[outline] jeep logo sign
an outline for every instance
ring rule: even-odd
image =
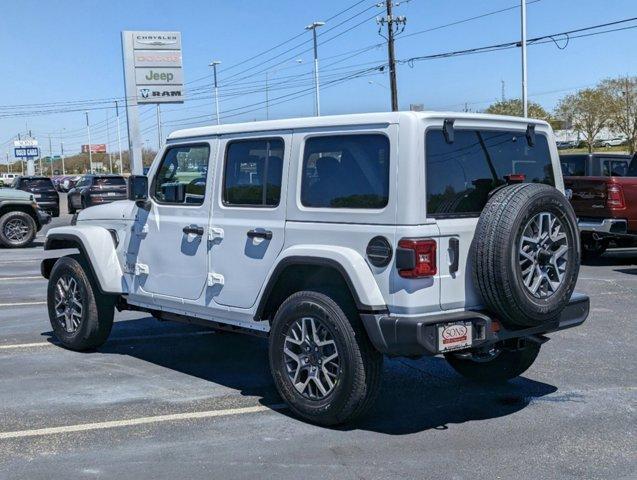
[[[135,68],[136,83],[138,86],[145,85],[182,85],[183,83],[182,70],[173,68]]]

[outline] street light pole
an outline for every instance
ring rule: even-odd
[[[161,115],[160,104],[157,104],[156,107],[157,124],[158,142],[158,152],[161,148],[162,144],[162,122]]]
[[[92,151],[91,145],[91,141],[90,128],[88,112],[85,112],[86,120],[87,131],[88,141],[89,166],[89,173],[93,173]]]
[[[528,104],[527,81],[527,33],[526,10],[526,0],[521,0],[521,32],[522,70],[522,92],[523,114],[524,118],[528,116]]]
[[[319,72],[319,62],[318,58],[317,37],[316,29],[326,24],[324,23],[326,22],[316,21],[306,27],[306,30],[311,30],[313,35],[314,66],[315,97],[315,115],[320,117],[320,95]]]
[[[115,100],[116,116],[117,131],[118,145],[119,158],[120,170],[120,174],[122,174],[123,170],[122,154],[121,147],[121,140],[120,123],[118,106],[118,102],[116,101]]]
[[[221,64],[221,61],[217,60],[214,60],[208,65],[213,68],[214,84],[215,109],[216,113],[216,119],[217,125],[220,125],[220,119],[219,100],[218,93],[217,70],[217,65]]]

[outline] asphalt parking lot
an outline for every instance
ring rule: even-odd
[[[339,429],[320,428],[295,419],[282,407],[269,376],[265,339],[216,333],[196,327],[159,322],[142,314],[118,314],[110,341],[95,353],[73,353],[54,344],[46,310],[46,281],[38,275],[43,238],[41,234],[33,248],[0,251],[0,478],[51,478],[51,471],[58,478],[346,478],[635,478],[637,474],[636,424],[637,344],[637,251],[613,251],[581,270],[578,289],[592,296],[592,312],[587,322],[579,328],[554,334],[526,375],[501,387],[479,387],[457,376],[441,358],[387,360],[380,399],[370,415],[362,422]],[[68,216],[53,221],[53,225],[69,222]]]

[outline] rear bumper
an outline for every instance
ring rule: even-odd
[[[610,233],[617,234],[625,234],[628,229],[628,225],[626,219],[603,219],[581,218],[577,220],[580,231],[587,232],[594,232],[610,234]]]
[[[482,348],[499,342],[516,338],[530,337],[574,327],[583,323],[588,316],[590,304],[589,297],[575,292],[558,319],[536,327],[512,330],[508,330],[499,324],[496,332],[493,319],[486,312],[465,311],[417,317],[410,317],[381,314],[362,314],[361,317],[369,337],[376,349],[382,353],[394,356],[408,356],[435,355],[439,353],[438,340],[438,326],[460,321],[473,323],[473,337],[472,348]]]

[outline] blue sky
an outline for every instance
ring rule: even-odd
[[[183,33],[184,77],[194,98],[182,105],[163,105],[164,133],[185,126],[213,123],[214,102],[207,92],[211,82],[208,62],[214,58],[223,61],[219,71],[222,116],[225,122],[265,119],[265,69],[271,68],[270,119],[313,114],[312,67],[310,33],[242,65],[238,63],[300,33],[312,20],[324,20],[353,4],[355,0],[198,1],[132,0],[23,0],[3,3],[0,24],[0,57],[4,61],[0,97],[1,117],[7,106],[123,97],[120,30],[177,30]],[[327,83],[386,62],[386,49],[372,46],[384,42],[372,17],[382,11],[369,0],[328,22],[318,43],[325,86],[321,96],[322,114],[388,110],[389,106],[388,74],[379,72],[331,85]],[[520,49],[496,52],[400,65],[398,72],[400,108],[408,109],[410,103],[421,103],[430,109],[462,110],[466,102],[471,110],[483,109],[501,96],[501,80],[505,82],[506,97],[520,97]],[[519,8],[421,34],[407,35],[520,4],[518,0],[413,0],[400,2],[395,13],[407,16],[407,27],[395,45],[398,59],[517,40],[520,33]],[[562,51],[552,43],[528,47],[530,98],[551,110],[562,95],[592,85],[604,77],[637,74],[635,50],[637,29],[572,40]],[[528,0],[528,36],[533,37],[637,16],[637,5],[634,0]],[[85,139],[83,111],[38,115],[28,106],[31,115],[0,118],[0,153],[10,149],[12,136],[29,128],[45,146],[42,153],[48,154],[48,134],[53,135],[54,155],[62,138],[67,152],[77,151]],[[116,146],[113,109],[90,110],[94,143],[107,143],[106,119],[109,115],[111,146]],[[157,144],[154,107],[141,107],[143,137],[152,147]],[[279,59],[257,66],[277,54]],[[24,111],[25,107],[11,109],[12,113]]]

